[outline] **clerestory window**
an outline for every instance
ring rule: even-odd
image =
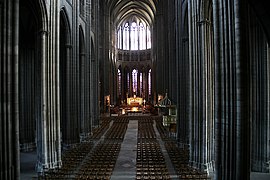
[[[140,50],[151,49],[151,34],[150,27],[145,23],[142,21],[137,22],[135,21],[128,21],[130,22],[126,22],[120,26],[117,32],[117,45],[118,49],[129,50]]]

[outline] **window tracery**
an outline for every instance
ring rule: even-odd
[[[128,21],[130,22],[125,22],[124,24],[120,26],[117,32],[117,45],[118,49],[129,50],[141,50],[150,49],[151,47],[151,33],[150,28],[145,22],[141,21],[138,22],[134,21]]]

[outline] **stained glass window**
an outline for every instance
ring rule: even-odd
[[[120,96],[121,94],[121,72],[119,68],[118,70],[118,90]]]
[[[132,75],[132,82],[133,92],[137,93],[137,84],[138,70],[134,69],[133,68]]]
[[[148,76],[148,94],[151,95],[151,69],[149,69]]]
[[[141,72],[140,74],[140,92],[142,95],[143,89],[143,77],[141,76],[143,76]]]
[[[130,80],[129,73],[127,73],[127,92],[129,92],[129,89],[130,85],[129,87],[130,83]]]
[[[118,49],[129,50],[139,50],[150,49],[151,47],[151,34],[150,27],[146,25],[146,23],[142,21],[138,22],[132,21],[131,22],[127,22],[118,28],[117,33],[117,43]]]

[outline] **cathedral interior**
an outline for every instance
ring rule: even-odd
[[[257,180],[270,179],[270,12],[267,0],[79,0],[0,0],[0,151],[0,180],[29,179],[109,179],[113,180],[172,179]]]

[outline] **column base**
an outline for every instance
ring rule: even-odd
[[[50,163],[44,164],[39,161],[38,161],[36,165],[36,170],[39,175],[45,175],[43,174],[49,171],[49,170],[54,169],[61,168],[62,165],[62,161],[58,161]]]
[[[43,174],[49,170],[48,165],[49,164],[42,164],[41,162],[37,161],[36,168],[36,172],[40,175],[45,175]]]
[[[213,174],[215,170],[215,161],[211,161],[205,164],[206,168],[204,171],[206,171],[208,175]]]
[[[215,169],[215,161],[211,161],[207,163],[205,163],[205,164],[192,161],[189,162],[190,166],[191,166],[198,169],[203,172],[205,172],[209,175],[214,173]]]

